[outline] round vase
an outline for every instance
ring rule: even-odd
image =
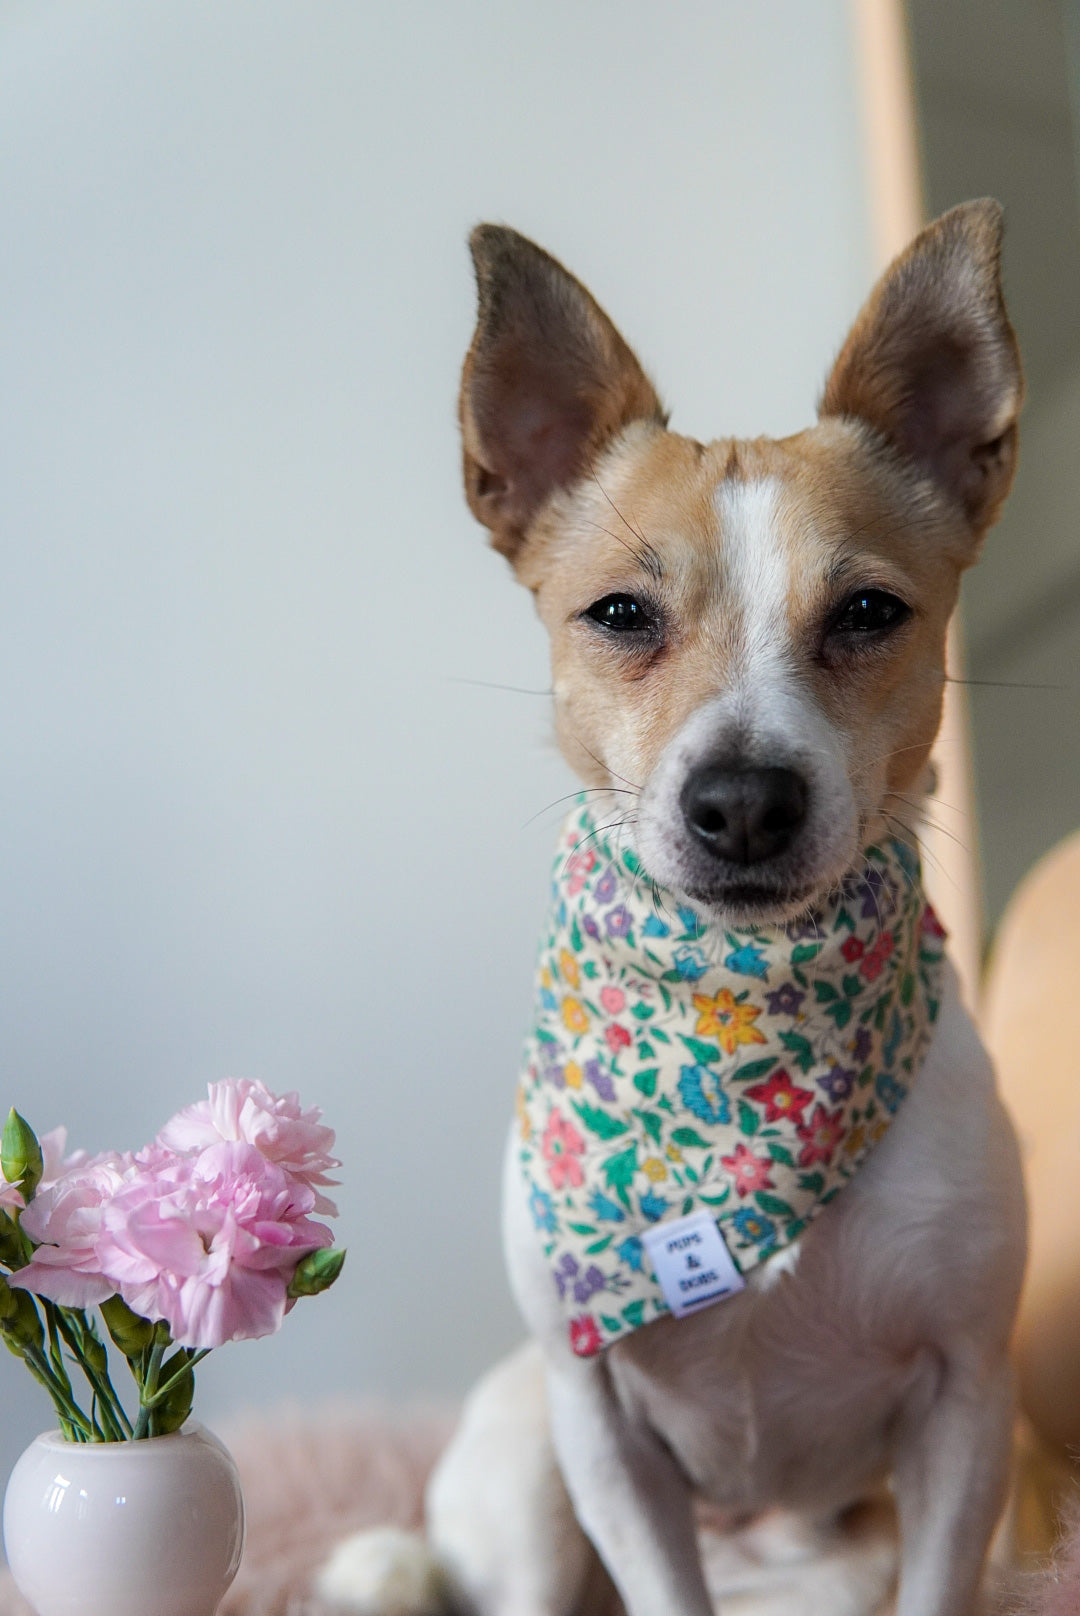
[[[244,1538],[244,1508],[237,1467],[225,1446],[198,1424],[190,1424],[178,1433],[135,1441],[76,1444],[51,1431],[36,1438],[15,1465],[4,1498],[3,1535],[8,1562],[18,1588],[39,1616],[213,1616],[239,1568]]]

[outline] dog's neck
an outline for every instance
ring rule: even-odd
[[[652,884],[633,851],[621,848],[582,800],[564,828],[554,868],[552,920],[541,953],[536,1015],[520,1091],[521,1158],[534,1218],[568,1313],[574,1348],[586,1356],[661,1313],[680,1308],[656,1241],[704,1219],[723,1237],[714,1254],[732,1282],[792,1242],[853,1174],[885,1131],[921,1065],[940,1000],[942,932],[922,893],[917,855],[895,840],[867,849],[860,869],[803,922],[779,928],[723,929]],[[692,1291],[694,1306],[726,1293],[719,1281],[708,1298]]]

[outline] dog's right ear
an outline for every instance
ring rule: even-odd
[[[602,447],[624,426],[640,418],[664,423],[659,399],[632,352],[587,290],[546,252],[510,228],[482,223],[469,237],[478,290],[478,323],[463,369],[460,399],[466,497],[475,516],[490,530],[494,547],[514,561],[534,516],[557,489],[565,487],[586,471]]]

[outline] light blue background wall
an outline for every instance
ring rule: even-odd
[[[340,1232],[351,1258],[338,1291],[297,1311],[277,1340],[224,1350],[201,1371],[200,1411],[211,1419],[243,1404],[334,1394],[456,1392],[519,1331],[499,1264],[497,1181],[557,810],[531,818],[569,787],[548,742],[546,700],[460,681],[546,686],[545,644],[528,602],[468,517],[460,494],[454,392],[474,306],[463,236],[479,217],[511,221],[565,258],[608,306],[674,406],[674,425],[701,435],[795,429],[809,419],[817,389],[870,275],[852,64],[844,0],[682,4],[325,4],[23,1],[0,8],[0,1096],[91,1147],[138,1144],[212,1077],[250,1073],[323,1105],[345,1159]],[[6,1356],[0,1363],[0,1473],[49,1415],[38,1391]]]

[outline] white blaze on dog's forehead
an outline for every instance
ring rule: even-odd
[[[751,482],[726,478],[717,488],[714,498],[720,525],[721,564],[726,596],[735,611],[744,671],[778,659],[786,641],[788,604],[791,586],[790,563],[780,535],[778,515],[779,489],[775,478],[766,478]]]

